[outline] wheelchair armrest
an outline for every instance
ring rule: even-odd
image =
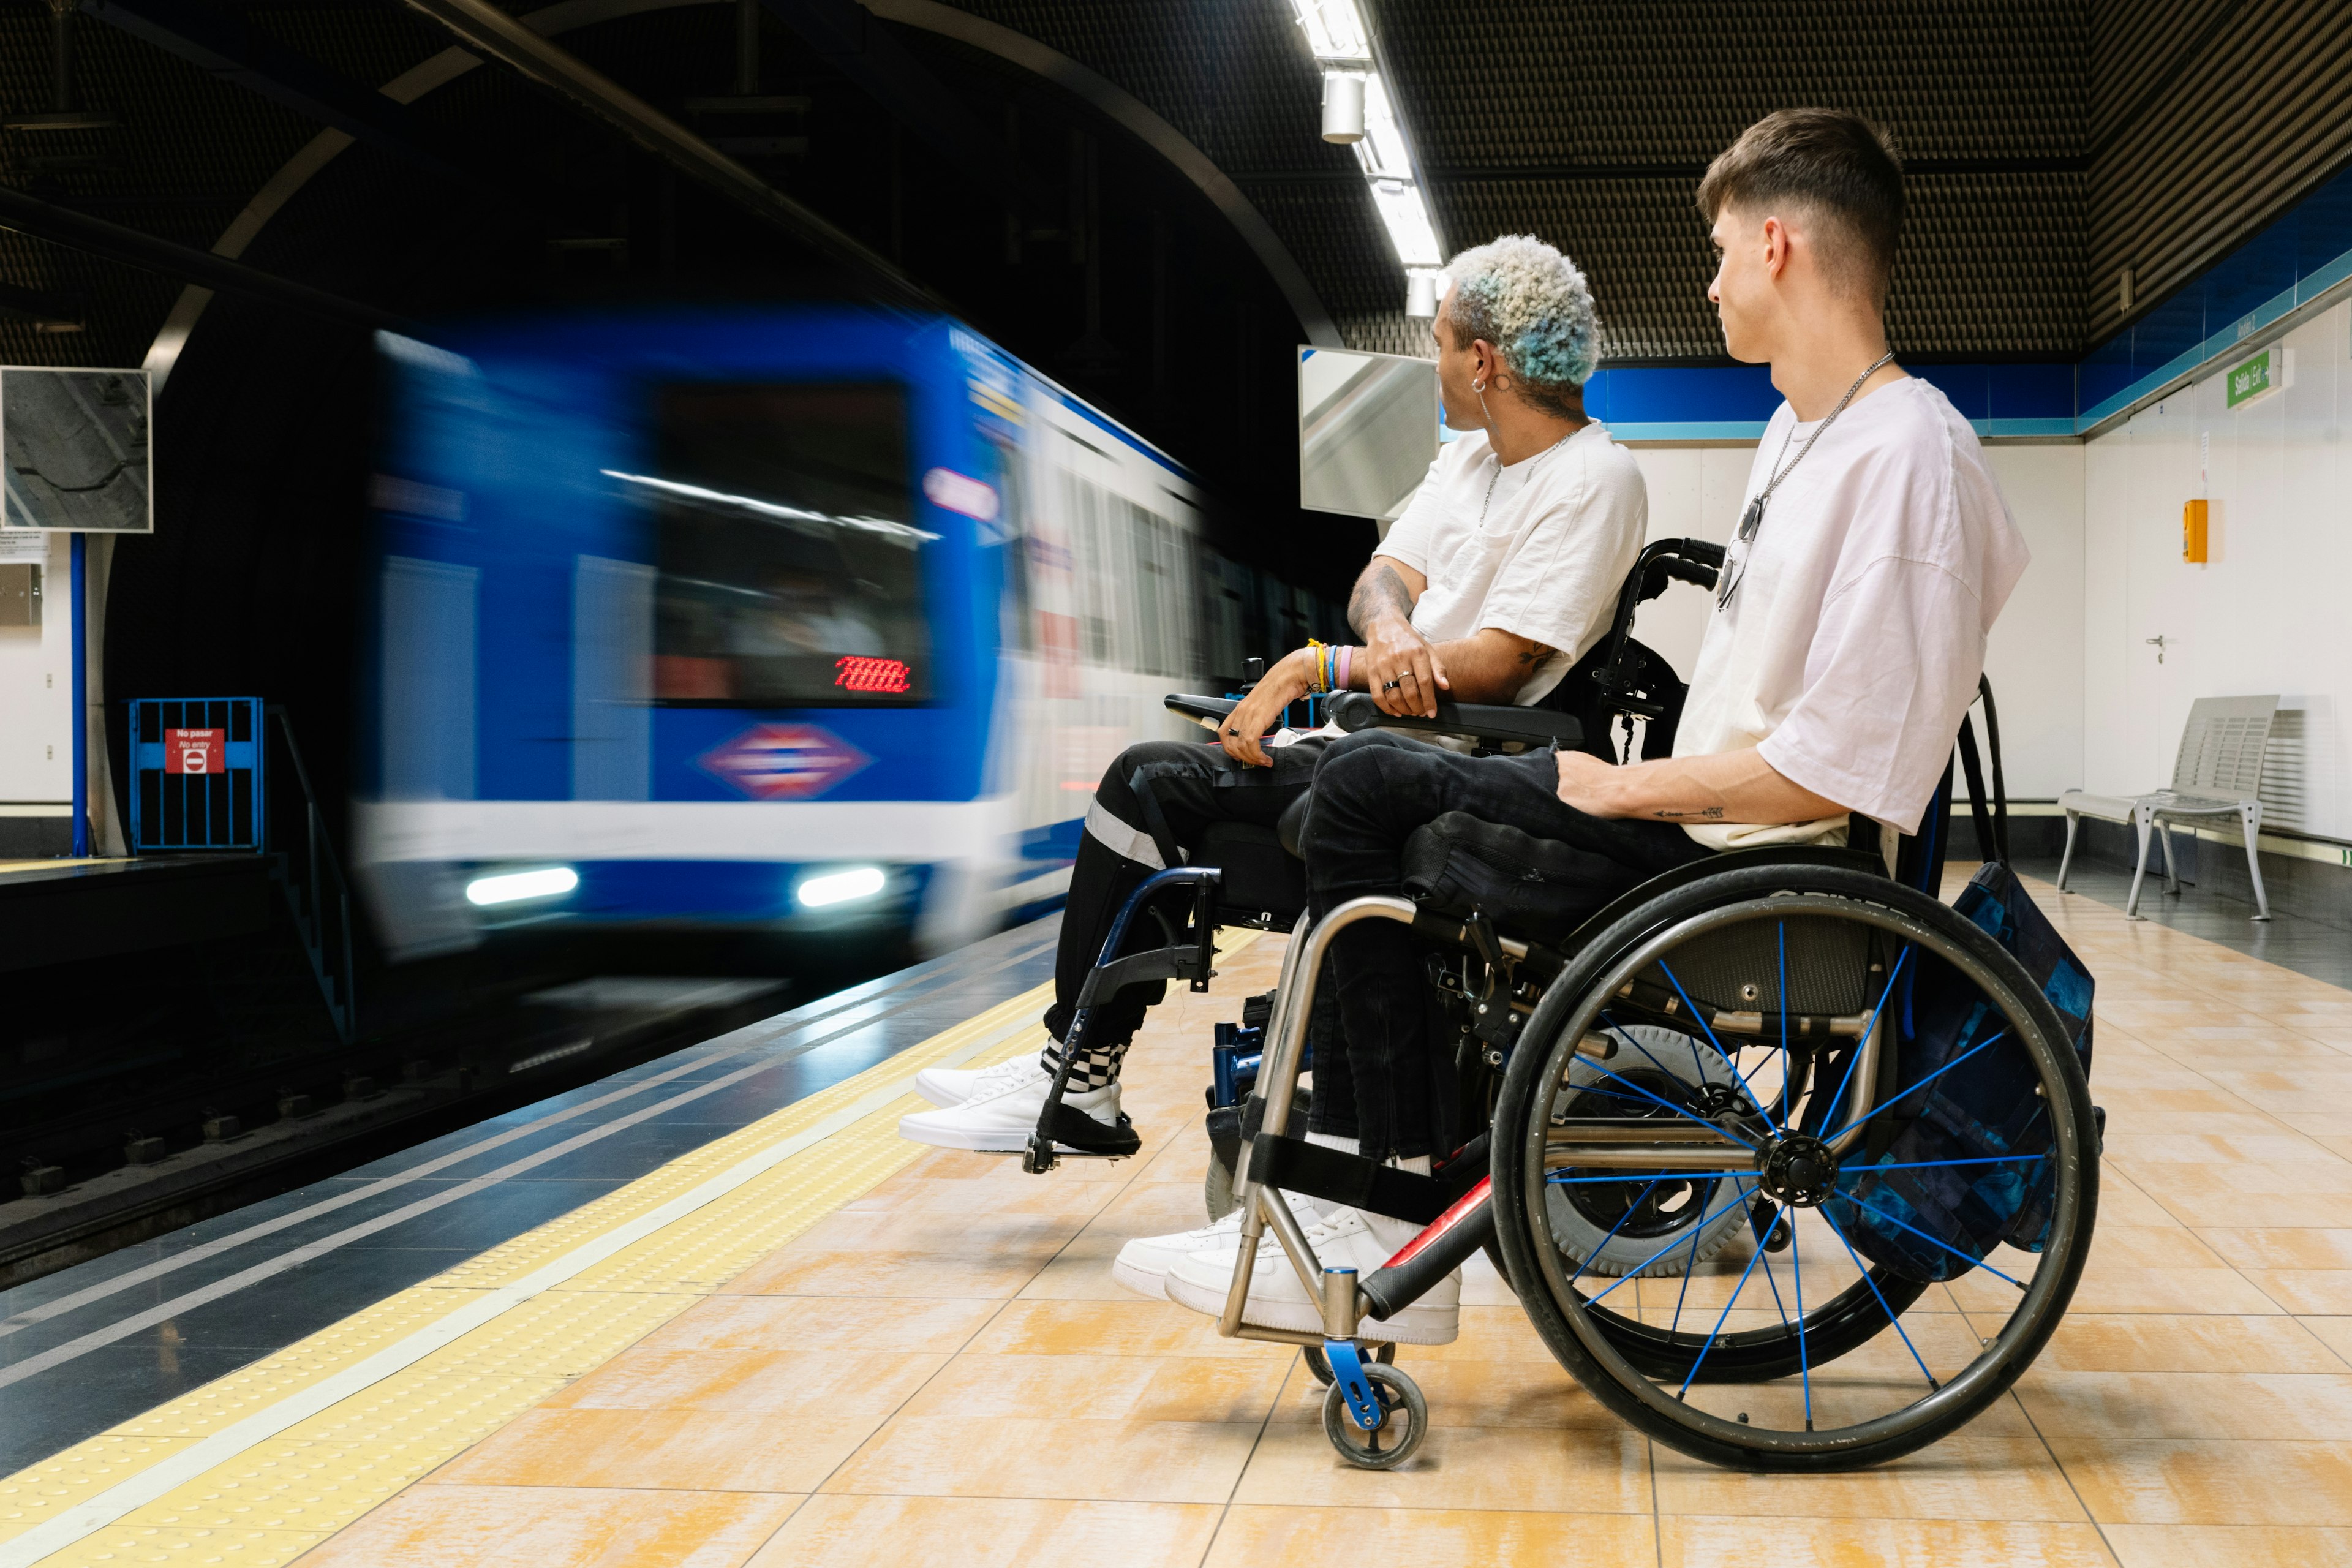
[[[1395,716],[1383,713],[1369,693],[1352,692],[1338,696],[1329,706],[1330,716],[1341,730],[1349,732],[1376,728],[1463,736],[1489,742],[1576,747],[1583,739],[1582,724],[1575,716],[1547,709],[1501,705],[1462,704],[1440,699],[1436,717]]]
[[[1170,710],[1184,717],[1194,720],[1213,730],[1218,727],[1218,721],[1238,706],[1238,700],[1181,693],[1169,693],[1163,699],[1164,706]]]

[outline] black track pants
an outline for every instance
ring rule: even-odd
[[[1315,778],[1316,799],[1304,833],[1311,913],[1317,917],[1352,897],[1402,893],[1402,856],[1410,834],[1446,812],[1460,811],[1586,852],[1596,907],[1642,881],[1710,853],[1674,825],[1591,817],[1559,800],[1557,765],[1550,751],[1509,757],[1471,758],[1376,730],[1340,739],[1325,752]],[[1384,919],[1357,922],[1337,937],[1325,985],[1336,988],[1347,1071],[1329,1071],[1318,1048],[1314,1130],[1357,1136],[1366,1157],[1443,1155],[1456,1146],[1465,1130],[1454,1127],[1459,1098],[1451,1052],[1437,1050],[1424,965],[1407,928]]]
[[[1210,823],[1236,822],[1273,828],[1284,810],[1306,791],[1324,745],[1312,740],[1268,752],[1272,767],[1254,767],[1233,762],[1218,745],[1179,742],[1148,742],[1127,747],[1107,770],[1088,810],[1061,928],[1055,972],[1055,1001],[1044,1016],[1045,1026],[1056,1043],[1066,1038],[1084,979],[1100,959],[1112,922],[1134,889],[1153,872],[1182,861],[1169,851],[1194,849]],[[1069,1082],[1074,1091],[1116,1082],[1120,1061],[1148,1007],[1163,998],[1164,984],[1130,987],[1097,1006]],[[1130,926],[1121,954],[1162,944],[1160,924],[1145,917]],[[1189,889],[1171,893],[1171,916],[1191,900]],[[1050,1045],[1042,1058],[1049,1071],[1058,1068],[1057,1047]]]

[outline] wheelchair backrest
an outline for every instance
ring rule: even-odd
[[[1669,756],[1688,687],[1662,655],[1630,636],[1638,605],[1660,595],[1674,580],[1713,590],[1724,556],[1724,547],[1700,539],[1665,539],[1646,544],[1622,586],[1609,632],[1577,662],[1539,705],[1576,716],[1584,726],[1584,749],[1612,762],[1619,761],[1609,735],[1613,723],[1639,717],[1645,721],[1642,760]]]

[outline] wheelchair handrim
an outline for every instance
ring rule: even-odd
[[[1782,1453],[1820,1457],[1904,1436],[2000,1391],[2022,1369],[2021,1354],[2046,1338],[2079,1273],[2078,1225],[2083,1214],[2085,1150],[2077,1117],[2051,1115],[2056,1176],[2049,1250],[2000,1331],[1957,1376],[1897,1411],[1828,1433],[1765,1428],[1734,1423],[1681,1402],[1634,1366],[1608,1338],[1549,1246],[1529,1247],[1549,1293],[1583,1350],[1633,1397],[1696,1436],[1752,1451],[1762,1438]],[[1604,974],[1570,987],[1565,974],[1552,994],[1576,998],[1564,1027],[1549,1031],[1542,1006],[1529,1021],[1526,1037],[1553,1041],[1540,1069],[1538,1094],[1566,1072],[1567,1058],[1617,989],[1659,957],[1696,935],[1748,921],[1817,911],[1872,925],[1945,960],[1993,1002],[2022,1039],[2053,1108],[2067,1091],[2072,1052],[2045,1001],[2013,958],[1972,927],[1965,928],[1977,941],[1955,942],[1894,905],[1850,893],[1780,891],[1762,894],[1656,925],[1624,947]],[[1541,1193],[1546,1170],[1546,1119],[1535,1118],[1518,1161],[1525,1191]]]

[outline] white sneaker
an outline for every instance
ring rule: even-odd
[[[1111,1267],[1114,1279],[1124,1287],[1151,1300],[1166,1300],[1165,1279],[1170,1268],[1195,1252],[1236,1251],[1244,1211],[1237,1208],[1223,1219],[1192,1231],[1131,1240],[1123,1247]],[[1299,1194],[1286,1194],[1290,1210],[1310,1232],[1322,1222],[1322,1214],[1315,1199]],[[1278,1260],[1278,1247],[1270,1233],[1261,1240],[1261,1258],[1270,1249]]]
[[[1022,1078],[1008,1077],[979,1090],[960,1105],[901,1117],[900,1135],[911,1141],[949,1148],[988,1152],[1020,1152],[1027,1149],[1052,1085],[1051,1075],[1039,1074]],[[1087,1091],[1066,1090],[1061,1104],[1112,1129],[1119,1124],[1119,1085]],[[1056,1145],[1064,1152],[1079,1152],[1065,1145]]]
[[[917,1093],[935,1106],[950,1108],[964,1104],[977,1094],[999,1082],[1018,1083],[1033,1078],[1051,1078],[1037,1056],[1025,1054],[980,1069],[933,1068],[918,1072],[914,1086]]]
[[[1261,1256],[1254,1269],[1243,1321],[1262,1327],[1318,1333],[1323,1326],[1320,1306],[1307,1297],[1288,1260],[1276,1252],[1271,1258]],[[1367,1316],[1360,1321],[1360,1339],[1433,1345],[1451,1343],[1457,1338],[1461,1273],[1458,1268],[1414,1303],[1384,1321]],[[1239,1254],[1238,1245],[1191,1254],[1166,1271],[1165,1289],[1168,1299],[1210,1316],[1222,1315]],[[1397,1249],[1375,1235],[1363,1215],[1354,1209],[1340,1209],[1320,1226],[1308,1229],[1308,1239],[1325,1267],[1354,1267],[1361,1279],[1378,1270]],[[1381,1217],[1381,1226],[1413,1233],[1418,1227]]]

